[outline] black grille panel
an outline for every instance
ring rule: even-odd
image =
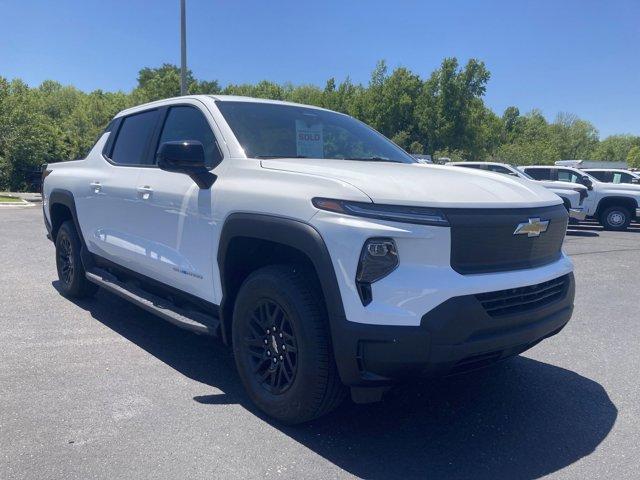
[[[446,214],[451,225],[451,265],[453,269],[462,274],[486,273],[538,267],[556,261],[561,255],[561,249],[568,221],[568,215],[564,205],[560,204],[555,206],[531,209],[447,209]],[[547,231],[536,237],[529,237],[525,235],[514,235],[517,225],[527,222],[531,218],[539,218],[543,221],[549,221]]]
[[[569,276],[566,275],[555,279],[535,285],[511,289],[479,294],[475,296],[481,303],[488,315],[495,317],[529,311],[547,305],[564,297],[569,283]]]

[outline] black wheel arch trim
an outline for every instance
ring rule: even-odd
[[[631,209],[630,213],[632,218],[636,217],[635,216],[635,209],[640,208],[640,204],[636,198],[628,196],[616,196],[612,195],[600,199],[596,208],[596,215],[600,215],[605,209],[616,206],[628,207]],[[635,204],[635,208],[633,207]]]
[[[85,269],[90,269],[93,265],[93,261],[85,242],[80,225],[76,208],[75,201],[73,194],[71,191],[64,189],[53,189],[49,195],[48,204],[49,214],[49,218],[51,218],[51,228],[50,233],[51,239],[55,244],[57,231],[53,231],[56,226],[52,214],[52,207],[57,204],[67,207],[71,214],[73,222],[81,242],[81,258]],[[45,215],[45,223],[48,228],[49,224]]]
[[[346,321],[346,317],[337,279],[330,254],[320,233],[311,225],[299,220],[265,214],[247,213],[233,213],[227,217],[222,229],[219,243],[217,259],[219,268],[222,293],[222,298],[220,309],[222,320],[222,335],[227,343],[230,338],[225,326],[230,318],[233,299],[229,297],[226,287],[224,268],[227,258],[227,252],[233,239],[240,237],[251,238],[268,241],[296,249],[308,257],[315,269],[323,294],[329,318],[331,333],[334,339],[339,325]]]

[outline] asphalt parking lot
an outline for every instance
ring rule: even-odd
[[[53,244],[46,240],[40,207],[0,209],[0,468],[0,479],[115,478],[431,478],[638,478],[640,464],[640,225],[625,233],[602,231],[595,223],[572,227],[565,244],[576,265],[577,293],[575,315],[564,331],[515,359],[479,373],[403,386],[391,392],[383,403],[363,407],[347,402],[332,415],[300,427],[282,427],[266,419],[249,404],[235,372],[230,352],[216,340],[184,332],[110,294],[101,291],[95,299],[73,303],[57,293]]]

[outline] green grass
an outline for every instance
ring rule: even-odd
[[[22,203],[22,200],[19,198],[12,197],[0,195],[0,203]]]

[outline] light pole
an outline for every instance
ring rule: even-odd
[[[187,74],[186,51],[186,13],[185,0],[180,0],[181,20],[180,18],[181,36],[181,72],[180,95],[187,95]]]

